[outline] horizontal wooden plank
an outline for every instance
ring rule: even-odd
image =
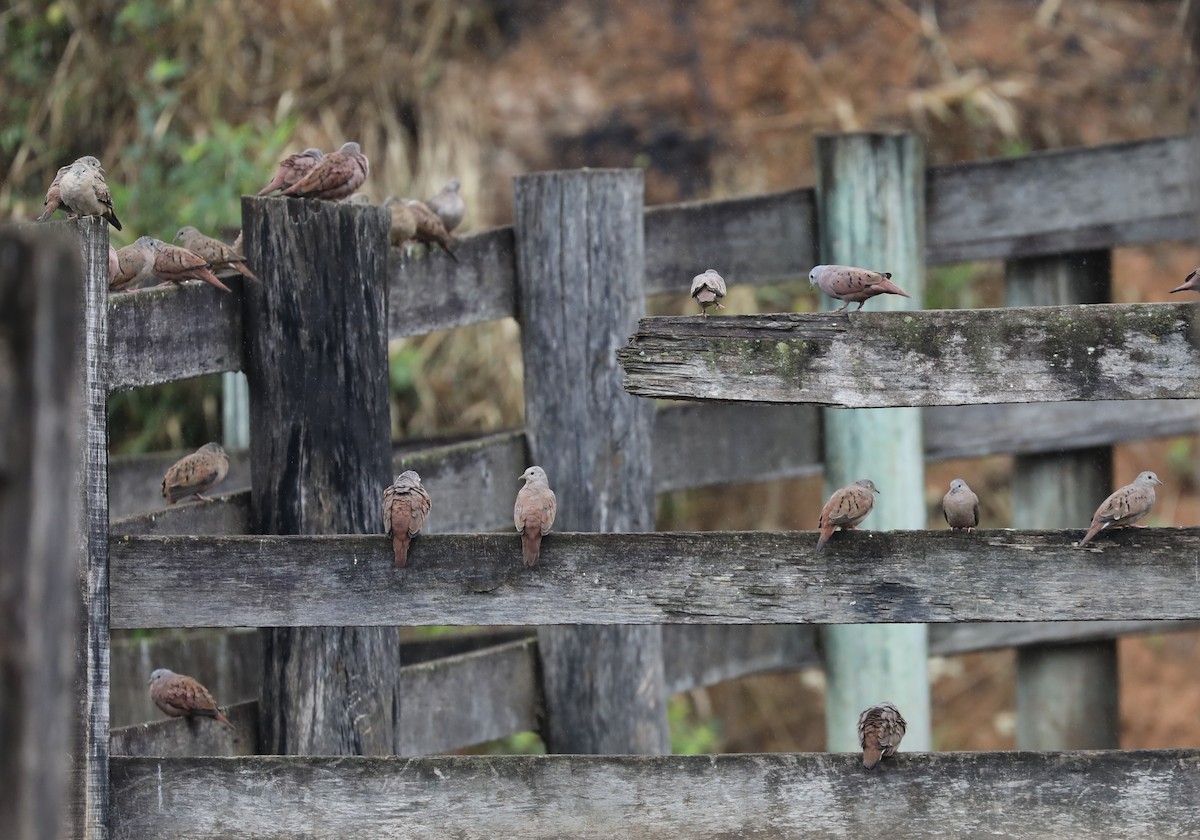
[[[247,534],[252,532],[251,523],[250,494],[248,490],[211,496],[208,501],[185,502],[174,506],[110,520],[110,533],[114,535],[215,535]]]
[[[1179,174],[1192,171],[1190,137],[1182,136],[1043,152],[1025,156],[931,168],[927,178],[927,263],[934,264],[1064,253],[1160,241],[1192,241],[1195,236],[1196,203],[1189,180]]]
[[[110,391],[119,391],[189,378],[205,374],[243,369],[241,281],[227,283],[233,291],[229,295],[201,282],[189,282],[181,286],[163,286],[109,296]]]
[[[1200,322],[1193,302],[991,309],[733,316],[719,318],[647,317],[617,357],[625,369],[625,388],[634,395],[657,398],[778,403],[809,403],[849,408],[1111,400],[1200,398]]]
[[[110,731],[110,754],[125,756],[249,756],[258,754],[258,701],[256,699],[223,706],[223,710],[236,729],[232,730],[213,719],[169,718],[159,713],[159,718],[150,722],[115,728]]]
[[[853,532],[838,535],[818,554],[813,532],[736,532],[549,535],[538,567],[522,565],[517,535],[427,535],[414,540],[407,568],[396,570],[383,535],[311,537],[115,537],[110,540],[112,627],[440,625],[444,624],[833,623],[1200,618],[1192,586],[1200,565],[1200,529],[1152,528],[1107,534],[1084,551],[1071,547],[1084,531],[980,531],[970,535],[945,531]]]
[[[1200,750],[1040,753],[900,753],[872,773],[863,770],[858,756],[847,754],[766,754],[694,756],[483,756],[416,759],[396,758],[273,757],[168,759],[112,758],[112,840],[155,840],[171,837],[273,840],[287,838],[508,838],[589,840],[761,837],[845,838],[877,836],[883,826],[889,838],[1005,836],[1011,838],[1157,838],[1194,836],[1194,806],[1200,795]]]

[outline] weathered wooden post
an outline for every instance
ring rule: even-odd
[[[383,210],[311,200],[243,198],[243,221],[247,251],[263,283],[245,285],[243,292],[247,375],[250,386],[252,517],[260,534],[382,533],[381,494],[390,478],[390,433],[386,343],[386,285],[388,216]],[[399,700],[399,642],[395,628],[313,627],[264,629],[264,667],[261,726],[263,752],[283,754],[389,754],[395,751]]]
[[[1017,648],[1017,748],[1025,750],[1104,749],[1119,746],[1117,642],[1111,639],[1092,642],[1035,645]],[[1096,508],[1112,490],[1112,448],[1094,447],[1058,453],[1016,456],[1013,477],[1013,528],[1086,528]],[[1038,306],[1075,303],[1101,303],[1111,299],[1111,255],[1107,250],[1010,260],[1006,265],[1006,303],[1011,306]]]
[[[654,403],[625,394],[615,353],[636,329],[638,317],[645,313],[642,173],[636,169],[538,173],[514,179],[514,225],[525,384],[526,423],[532,462],[544,466],[558,497],[557,531],[653,531],[654,511],[650,440]],[[556,626],[539,628],[539,647],[548,721],[545,734],[551,753],[668,753],[670,749],[663,670],[661,626]],[[547,539],[543,562],[553,562],[553,539]],[[513,475],[513,497],[519,484]]]
[[[921,309],[924,289],[925,179],[923,148],[914,134],[852,134],[817,137],[816,190],[820,261],[826,264],[846,264],[892,272],[895,280],[912,298],[879,295],[867,304],[873,309]],[[905,750],[931,749],[930,698],[927,673],[928,639],[926,625],[833,625],[822,628],[827,681],[826,710],[827,750],[857,751],[857,716],[863,708],[885,699],[895,702],[908,721]],[[826,495],[859,478],[871,478],[881,491],[865,529],[917,529],[925,527],[923,441],[919,408],[823,411]]]
[[[9,840],[45,840],[68,837],[68,783],[71,752],[81,755],[78,733],[83,733],[74,699],[78,571],[86,555],[81,544],[79,474],[84,360],[71,339],[83,333],[85,293],[78,246],[67,236],[51,236],[47,230],[0,231],[0,745],[0,825]],[[108,239],[98,224],[88,221],[93,236],[84,239],[83,252]]]

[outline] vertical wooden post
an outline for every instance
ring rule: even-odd
[[[1117,748],[1119,739],[1117,661],[1115,639],[1088,643],[1039,645],[1017,648],[1017,748],[1032,750],[1092,749]],[[1097,507],[1113,488],[1111,447],[1094,447],[1046,455],[1026,455],[1015,458],[1013,478],[1013,528],[1085,528]],[[1006,303],[1011,306],[1034,306],[1076,303],[1100,303],[1110,300],[1111,256],[1107,250],[1074,254],[1011,260],[1006,264]]]
[[[907,134],[853,134],[817,137],[817,206],[820,260],[826,264],[846,264],[893,273],[894,280],[913,297],[878,296],[865,305],[875,310],[920,309],[924,298],[925,176],[923,149],[916,136]],[[926,626],[913,624],[828,626],[822,629],[827,681],[826,710],[827,750],[857,751],[857,717],[861,710],[883,699],[896,703],[908,721],[905,750],[931,749],[930,698],[927,672],[928,639]],[[881,491],[865,528],[880,530],[924,528],[926,519],[924,503],[924,459],[920,410],[911,408],[855,410],[826,409],[823,413],[826,495],[859,478],[871,478]]]
[[[83,278],[77,245],[68,238],[28,230],[0,232],[0,589],[0,824],[9,840],[49,840],[67,837],[69,755],[78,748],[74,681],[79,557],[79,477],[82,394],[75,342],[63,338],[81,335],[84,322]]]
[[[514,179],[517,274],[525,377],[526,419],[532,462],[544,466],[559,500],[555,530],[621,532],[654,530],[654,506],[650,443],[654,405],[624,393],[614,351],[628,340],[645,308],[642,173],[636,169],[538,173]],[[551,753],[669,753],[660,626],[558,626],[539,628],[539,648],[548,719],[545,735]],[[553,562],[553,536],[546,540],[544,562]],[[514,498],[518,475],[512,476]]]
[[[250,385],[252,514],[259,534],[382,533],[381,495],[390,478],[390,435],[386,342],[386,277],[389,217],[383,209],[304,200],[243,198],[243,229],[248,253],[263,282],[243,287],[247,377]],[[263,751],[272,754],[389,754],[395,751],[399,710],[399,642],[395,628],[275,628],[264,631],[264,671],[260,729]]]

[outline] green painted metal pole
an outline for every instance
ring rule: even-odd
[[[921,309],[923,300],[925,231],[925,172],[923,148],[917,137],[909,134],[849,134],[816,138],[818,249],[822,263],[850,265],[893,273],[893,280],[912,297],[879,295],[865,305],[874,310]],[[930,700],[927,670],[928,638],[926,625],[898,624],[894,625],[835,625],[822,628],[827,684],[826,709],[827,749],[834,752],[858,750],[856,723],[861,710],[884,699],[895,703],[909,723],[902,750],[931,749]],[[919,408],[849,410],[826,409],[823,413],[826,496],[859,478],[870,478],[880,490],[873,512],[861,527],[874,530],[917,529],[925,527],[923,439]],[[826,300],[826,310],[841,304]]]

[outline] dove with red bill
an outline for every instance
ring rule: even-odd
[[[966,529],[968,533],[978,526],[979,520],[979,498],[962,479],[953,479],[948,491],[944,496],[942,502],[944,516],[952,530]]]
[[[727,287],[724,278],[715,270],[710,268],[703,273],[694,277],[691,286],[691,295],[701,306],[703,316],[707,318],[707,309],[711,306],[715,306],[719,309],[725,308],[720,301],[727,294]]]
[[[77,218],[81,216],[99,216],[104,218],[118,231],[123,229],[114,211],[112,198],[104,176],[104,171],[98,159],[92,156],[85,156],[76,160],[59,179],[59,202],[70,209],[70,218]]]
[[[540,556],[540,547],[543,536],[551,531],[556,514],[557,506],[556,495],[549,486],[547,474],[541,466],[531,466],[518,478],[526,483],[518,492],[514,508],[514,520],[517,531],[521,534],[523,555],[526,566],[534,567]]]
[[[310,147],[299,153],[289,155],[279,162],[276,172],[270,182],[256,194],[263,196],[275,191],[289,188],[304,177],[324,156],[322,151],[318,148]]]
[[[166,471],[162,484],[162,494],[170,506],[181,500],[193,495],[199,500],[209,501],[203,494],[226,477],[229,466],[228,456],[222,446],[213,441],[201,447],[195,452],[180,459]]]
[[[863,767],[869,770],[875,768],[883,757],[892,756],[896,751],[906,731],[907,723],[895,705],[887,701],[883,701],[866,709],[859,716],[857,727],[860,746],[863,750]]]
[[[339,201],[355,193],[365,181],[369,172],[369,162],[357,142],[346,142],[338,151],[324,156],[302,178],[283,190],[282,195],[301,198],[313,198],[331,201]]]
[[[874,495],[880,492],[870,479],[861,479],[834,492],[821,511],[818,523],[820,534],[815,551],[820,551],[838,527],[846,531],[856,528],[873,509]]]
[[[410,542],[420,531],[427,520],[431,507],[431,500],[416,471],[408,470],[397,476],[394,483],[385,489],[383,499],[383,510],[385,533],[392,539],[395,566],[402,569],[406,564]]]
[[[1081,548],[1085,546],[1100,532],[1108,529],[1133,526],[1150,512],[1156,500],[1154,486],[1163,484],[1153,471],[1142,471],[1133,482],[1120,488],[1109,496],[1095,512],[1090,528],[1077,547]]]
[[[161,668],[153,671],[148,682],[151,699],[160,710],[172,717],[206,717],[215,719],[232,729],[237,729],[221,711],[210,692],[194,678]]]
[[[461,183],[459,179],[453,178],[436,194],[424,203],[439,217],[448,233],[453,232],[461,223],[465,215],[465,203],[460,193]]]
[[[881,294],[891,294],[907,297],[911,297],[893,282],[890,273],[843,265],[818,265],[811,270],[809,276],[810,284],[818,286],[826,295],[845,302],[843,306],[833,311],[840,312],[844,310],[852,303],[859,303],[858,311],[868,299]]]
[[[203,234],[193,226],[184,226],[178,232],[174,240],[187,250],[206,260],[214,273],[221,271],[234,271],[259,283],[259,279],[246,264],[246,257],[221,241]]]
[[[1193,291],[1200,292],[1200,268],[1197,268],[1187,275],[1183,284],[1170,290],[1170,293],[1175,293],[1183,291]]]

